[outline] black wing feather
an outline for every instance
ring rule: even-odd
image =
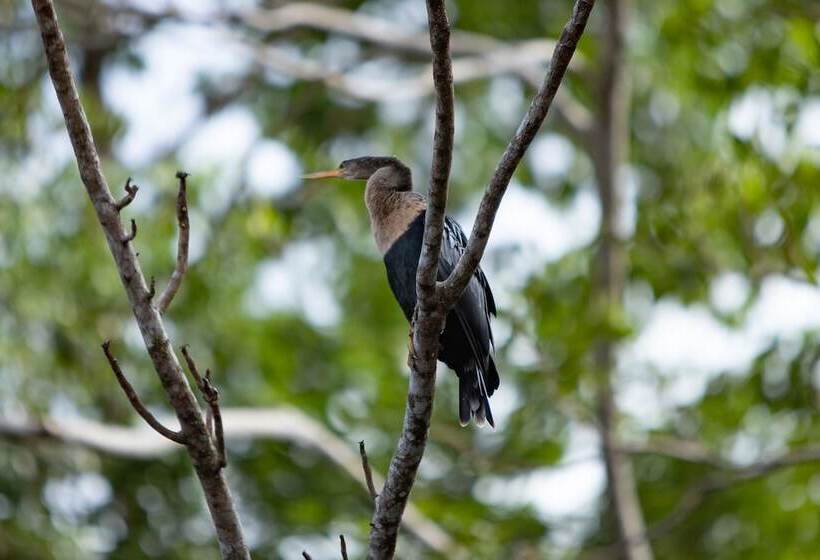
[[[475,271],[462,296],[454,308],[469,335],[478,343],[477,348],[481,354],[476,356],[477,362],[484,365],[484,358],[489,356],[490,347],[493,343],[490,321],[490,316],[495,316],[497,312],[494,298],[485,274],[479,265]],[[466,251],[468,240],[458,223],[450,217],[446,215],[438,271],[438,280],[443,281],[450,275],[460,258]]]
[[[485,419],[494,425],[488,399],[499,386],[499,377],[491,355],[493,344],[490,317],[496,315],[496,306],[488,281],[479,266],[474,273],[460,299],[448,315],[441,338],[441,350],[438,358],[456,372],[460,380],[460,416],[463,423],[470,420],[470,415],[475,415],[478,423]],[[386,253],[384,259],[391,288],[407,319],[411,319],[416,303],[416,273],[423,240],[425,214],[421,213]],[[447,278],[466,249],[468,241],[461,227],[448,215],[445,219],[437,276],[439,282]]]

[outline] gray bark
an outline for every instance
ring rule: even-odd
[[[385,559],[393,557],[400,523],[426,445],[433,405],[439,336],[447,313],[457,301],[479,264],[497,211],[512,175],[547,115],[588,19],[595,0],[577,0],[570,20],[564,29],[554,51],[549,71],[521,125],[508,146],[484,195],[467,249],[447,282],[436,284],[437,263],[440,251],[453,146],[453,80],[449,46],[450,29],[443,0],[427,0],[427,6],[431,48],[433,55],[433,78],[437,101],[433,156],[423,245],[418,268],[417,285],[418,300],[412,330],[412,347],[408,361],[411,371],[407,403],[401,435],[389,468],[385,486],[378,498],[371,526],[368,559]]]
[[[158,311],[153,303],[131,241],[121,222],[117,202],[112,196],[102,172],[100,162],[70,69],[68,55],[52,2],[48,0],[32,0],[42,38],[50,76],[60,104],[83,184],[91,201],[103,231],[146,347],[158,376],[180,423],[182,436],[203,490],[217,534],[222,557],[228,559],[250,559],[231,495],[220,467],[218,454],[214,448],[198,405],[177,360]]]
[[[595,0],[577,0],[574,7],[572,17],[563,30],[553,53],[548,73],[533,100],[525,116],[499,162],[482,198],[478,212],[470,237],[467,250],[448,279],[440,287],[443,300],[448,307],[453,305],[465,288],[482,257],[493,225],[495,216],[514,172],[535,137],[547,115],[581,37]]]

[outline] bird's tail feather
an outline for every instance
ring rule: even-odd
[[[484,373],[478,367],[459,372],[459,418],[462,426],[468,425],[471,419],[475,419],[476,425],[481,426],[488,422],[491,427],[495,427],[494,421],[490,407],[488,397],[498,387],[498,374],[492,361],[490,372],[495,375],[495,386],[490,389],[487,385]]]

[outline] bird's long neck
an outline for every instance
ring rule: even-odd
[[[365,202],[370,216],[371,226],[377,246],[381,253],[385,254],[400,236],[406,232],[410,225],[426,207],[425,199],[420,195],[411,191],[400,191],[384,188],[368,183],[365,193]]]

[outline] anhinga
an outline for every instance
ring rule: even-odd
[[[384,258],[389,284],[408,321],[412,318],[416,302],[416,274],[423,241],[426,204],[424,197],[413,191],[410,169],[395,157],[375,157],[367,156],[343,161],[336,170],[309,174],[304,177],[313,179],[331,177],[366,181],[365,201],[376,243]],[[477,267],[463,294],[446,318],[445,327],[440,337],[439,359],[454,371],[459,379],[459,417],[462,425],[467,425],[472,417],[481,426],[485,420],[494,426],[488,399],[499,386],[500,380],[492,355],[493,343],[490,317],[497,315],[494,299],[483,271]],[[437,273],[438,281],[447,278],[466,249],[467,239],[462,229],[452,217],[446,216]]]

